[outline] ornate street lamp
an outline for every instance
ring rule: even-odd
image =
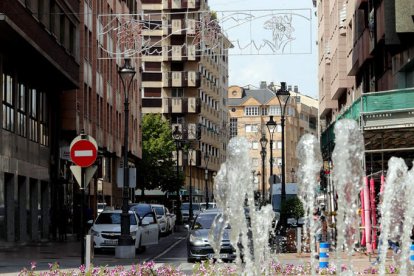
[[[206,209],[210,208],[209,207],[209,198],[208,181],[208,169],[209,155],[207,151],[204,155],[205,169],[205,189],[206,205]]]
[[[129,208],[128,204],[129,194],[129,182],[128,159],[128,147],[129,113],[129,91],[134,78],[136,72],[134,68],[131,64],[129,58],[125,58],[124,66],[119,69],[118,73],[121,79],[124,90],[124,134],[123,170],[123,198],[121,220],[121,235],[118,241],[118,245],[124,248],[128,246],[134,247],[133,240],[130,233],[130,229]],[[133,252],[133,256],[135,256],[135,248],[130,255],[130,250],[123,252],[124,253],[119,252],[121,258],[123,257],[128,258]]]
[[[172,134],[174,140],[176,145],[176,170],[177,184],[179,184],[178,182],[180,178],[179,175],[179,152],[180,144],[182,136],[182,132],[179,130],[179,126],[177,125],[176,125]],[[177,206],[176,210],[177,220],[178,223],[181,223],[181,211],[180,206],[181,208],[180,199],[180,185],[177,185]]]
[[[262,134],[262,136],[260,140],[261,148],[261,152],[260,152],[262,160],[262,203],[264,206],[265,200],[265,167],[266,149],[267,143],[268,141],[264,134]]]
[[[277,126],[276,122],[273,120],[273,116],[270,116],[269,120],[266,124],[267,127],[270,135],[270,177],[271,181],[270,182],[270,196],[269,198],[271,202],[273,183],[274,185],[275,181],[273,174],[273,136]]]
[[[279,103],[281,112],[281,116],[282,144],[282,171],[281,194],[281,206],[284,206],[284,204],[286,200],[286,193],[285,160],[285,136],[284,131],[285,123],[286,107],[289,101],[290,93],[286,88],[286,82],[281,82],[281,87],[276,93]],[[287,218],[283,212],[281,212],[281,219],[282,225],[285,229],[286,228],[287,222]]]

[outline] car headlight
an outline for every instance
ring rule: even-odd
[[[199,237],[195,236],[191,234],[189,238],[190,243],[196,246],[201,246],[205,245],[205,243],[203,239]]]
[[[93,229],[91,229],[91,235],[93,236],[100,237],[100,232],[96,231]]]

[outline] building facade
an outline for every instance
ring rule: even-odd
[[[409,168],[414,157],[413,128],[414,119],[412,115],[414,88],[414,41],[414,2],[409,0],[389,1],[363,0],[339,0],[337,1],[317,1],[318,19],[319,69],[319,98],[320,104],[319,115],[321,122],[321,143],[324,160],[329,164],[332,151],[334,147],[334,136],[333,129],[336,121],[345,118],[355,119],[359,124],[365,140],[366,150],[365,170],[367,175],[379,180],[386,170],[388,159],[392,156],[404,158]]]
[[[192,162],[179,160],[184,167],[186,177],[184,195],[184,200],[188,199],[188,192],[191,184],[195,202],[205,201],[207,192],[210,201],[214,199],[213,190],[213,178],[221,163],[225,160],[227,141],[227,134],[226,130],[227,116],[226,104],[228,80],[228,56],[227,49],[231,46],[227,39],[222,35],[220,27],[215,20],[215,15],[210,11],[206,0],[175,1],[161,0],[142,0],[142,6],[146,27],[143,33],[143,41],[147,42],[148,50],[142,56],[143,71],[142,76],[142,113],[159,113],[170,122],[173,131],[177,128],[182,134],[181,139],[187,141],[195,151],[191,155]],[[180,150],[179,159],[184,156]]]
[[[252,176],[254,180],[252,184],[258,192],[262,191],[264,180],[265,198],[268,198],[270,190],[270,150],[272,150],[273,162],[273,174],[281,178],[282,150],[281,129],[281,111],[279,103],[274,91],[280,88],[272,83],[268,85],[263,81],[259,88],[255,88],[234,86],[230,86],[228,90],[228,105],[230,121],[230,137],[245,137],[251,145],[250,150],[250,154],[252,166]],[[296,182],[296,174],[298,163],[296,152],[296,148],[301,136],[307,133],[317,136],[318,124],[318,108],[317,110],[318,101],[308,96],[299,93],[297,86],[288,86],[291,96],[286,108],[285,133],[285,169],[286,183],[290,182],[292,183]],[[261,149],[260,139],[263,133],[269,142],[271,138],[266,123],[270,120],[270,116],[273,116],[277,126],[273,136],[273,149],[270,149],[270,143],[268,142],[266,148],[265,169],[263,172],[263,161],[260,153]]]
[[[125,93],[118,72],[124,64],[122,53],[125,47],[119,34],[111,30],[104,32],[104,27],[113,22],[122,24],[134,20],[140,9],[140,1],[78,1],[68,0],[46,1],[35,0],[15,1],[6,0],[0,2],[0,92],[2,96],[1,128],[0,138],[3,145],[0,150],[1,165],[0,174],[0,240],[15,241],[25,241],[55,238],[58,232],[78,232],[80,223],[81,191],[70,170],[69,145],[82,131],[95,139],[98,145],[97,172],[86,186],[87,219],[92,219],[96,213],[97,202],[106,202],[108,206],[122,206],[122,190],[117,185],[117,170],[124,165],[121,161],[124,137],[124,111]],[[129,106],[128,167],[138,167],[141,156],[140,124],[141,118],[140,71],[141,63],[138,55],[128,56],[137,73],[128,91]]]
[[[61,95],[78,87],[80,54],[78,49],[79,1],[68,0],[46,1],[5,0],[0,2],[0,92],[2,96],[2,111],[0,115],[1,128],[0,133],[0,221],[0,240],[14,242],[38,241],[49,237],[51,218],[50,208],[54,203],[58,180],[58,173],[61,114],[62,106],[60,100]]]

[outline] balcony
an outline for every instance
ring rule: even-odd
[[[196,57],[196,46],[194,45],[189,45],[185,46],[179,45],[173,45],[171,46],[166,46],[164,47],[163,56],[163,60],[166,61],[194,61],[199,60],[199,57]]]
[[[195,35],[196,33],[196,21],[193,19],[186,19],[188,20],[182,19],[174,19],[169,22],[168,26],[168,34],[175,35]]]
[[[372,41],[369,30],[368,28],[365,28],[363,32],[357,39],[354,43],[354,47],[350,52],[347,57],[347,70],[349,76],[355,76],[356,74],[366,61],[371,58],[370,51]]]
[[[201,0],[168,0],[165,6],[166,9],[173,9],[171,10],[178,9],[199,9]]]
[[[166,114],[176,113],[180,113],[187,114],[192,113],[197,114],[201,112],[201,99],[199,98],[194,97],[191,97],[187,98],[164,98],[162,101],[162,112]]]
[[[199,87],[200,85],[200,73],[195,71],[171,71],[173,72],[168,72],[163,74],[163,83],[164,87]]]

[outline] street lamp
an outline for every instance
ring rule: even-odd
[[[277,126],[276,122],[273,120],[273,116],[270,116],[269,120],[266,124],[267,127],[270,135],[270,180],[271,178],[270,185],[270,195],[269,199],[271,199],[272,195],[272,191],[273,185],[275,182],[273,174],[273,136]]]
[[[209,201],[208,181],[208,169],[209,155],[207,151],[204,156],[205,168],[205,189],[206,205],[206,209],[208,209]]]
[[[282,153],[282,171],[281,194],[281,206],[284,206],[284,204],[286,200],[286,188],[285,165],[285,138],[284,131],[285,123],[286,107],[288,103],[290,95],[290,93],[286,88],[286,82],[281,82],[281,87],[276,93],[279,102],[281,113],[281,114],[282,148],[281,155]],[[287,223],[287,219],[285,215],[282,211],[281,214],[281,218],[282,226],[286,227]]]
[[[193,153],[191,148],[188,148],[187,155],[187,156],[190,160],[189,167],[189,174],[190,178],[189,183],[189,221],[190,223],[193,219],[193,203],[192,186],[192,153]]]
[[[180,126],[176,125],[172,134],[174,140],[176,144],[176,167],[177,187],[177,207],[176,211],[177,219],[178,223],[181,223],[180,196],[180,192],[179,194],[180,188],[180,186],[178,182],[180,178],[179,175],[179,154],[180,142],[182,137],[182,133],[179,129],[179,127]]]
[[[130,229],[129,208],[128,204],[129,194],[128,196],[129,188],[129,182],[128,159],[128,151],[129,109],[129,92],[134,76],[136,72],[134,68],[131,64],[129,58],[125,58],[124,66],[119,69],[118,73],[121,79],[122,85],[123,85],[125,98],[124,99],[124,141],[123,164],[123,198],[121,220],[121,235],[118,241],[118,245],[124,247],[129,246],[133,246],[133,240],[130,233]],[[130,257],[129,251],[122,252],[124,253],[118,252],[123,257]],[[132,252],[135,257],[135,250]]]
[[[264,206],[265,200],[265,167],[266,149],[267,143],[268,141],[264,134],[262,134],[262,136],[260,140],[261,148],[261,152],[260,152],[262,160],[262,203]]]

